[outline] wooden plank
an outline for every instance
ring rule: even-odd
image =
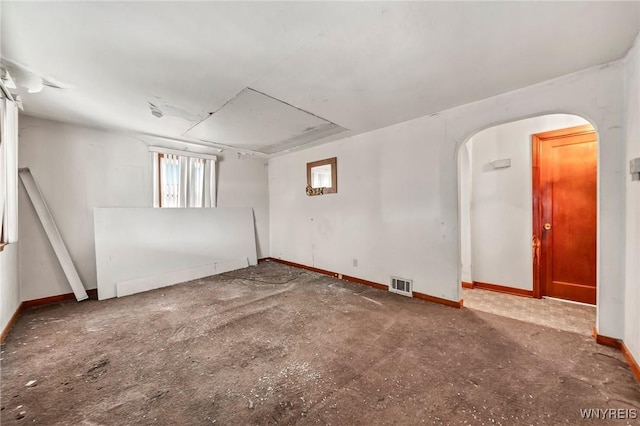
[[[22,310],[37,307],[44,306],[68,301],[76,299],[74,293],[66,293],[62,294],[35,299],[27,300],[22,302]],[[86,291],[90,299],[97,300],[97,289],[90,289]]]
[[[16,309],[4,328],[0,333],[0,344],[4,342],[4,341],[15,324],[21,312],[22,312],[23,306],[21,303]]]
[[[89,298],[84,287],[65,245],[63,240],[44,199],[29,169],[23,168],[19,170],[20,178],[27,193],[47,235],[54,251],[77,300],[81,301]]]
[[[512,287],[496,284],[473,281],[471,288],[475,288],[497,292],[514,295],[526,297],[534,297],[533,291],[529,290]]]
[[[627,361],[632,371],[638,382],[640,382],[640,366],[627,346],[624,342],[621,345],[621,350]]]

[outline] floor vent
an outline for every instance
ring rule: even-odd
[[[391,277],[391,284],[388,291],[392,292],[407,296],[412,297],[412,280],[401,278],[395,277]]]

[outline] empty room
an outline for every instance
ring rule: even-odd
[[[0,8],[0,423],[4,425],[147,425],[388,424],[479,425],[640,424],[640,1],[507,2],[353,2],[1,1]]]

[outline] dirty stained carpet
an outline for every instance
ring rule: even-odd
[[[1,424],[89,425],[156,424],[333,424],[337,425],[402,424],[575,424],[580,422],[580,408],[640,408],[640,388],[619,351],[598,345],[588,336],[539,326],[468,309],[460,310],[420,301],[271,262],[253,267],[120,299],[58,304],[25,311],[2,346]]]

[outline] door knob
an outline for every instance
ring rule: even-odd
[[[552,227],[550,223],[545,223],[543,227],[546,231],[550,230]]]

